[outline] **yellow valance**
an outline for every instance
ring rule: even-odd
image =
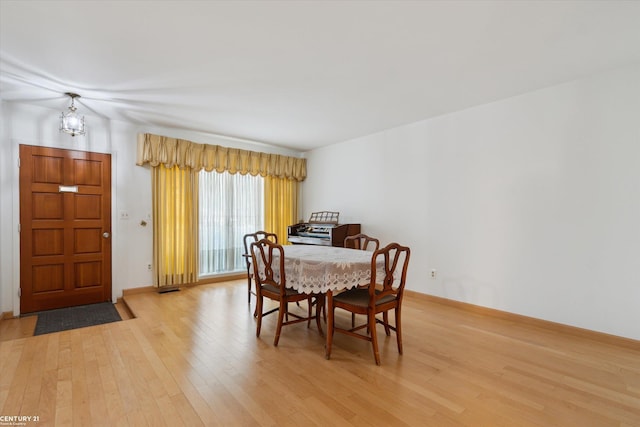
[[[175,166],[200,170],[235,173],[267,176],[302,181],[306,178],[306,159],[225,147],[215,145],[201,144],[185,140],[149,134],[138,134],[136,165],[150,164],[153,168],[161,164],[168,168]]]

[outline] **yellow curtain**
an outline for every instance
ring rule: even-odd
[[[149,164],[152,168],[154,248],[154,282],[158,287],[192,283],[198,281],[198,174],[200,170],[257,175],[265,177],[265,230],[276,233],[280,242],[286,244],[287,227],[298,221],[298,183],[306,178],[306,159],[197,143],[185,140],[150,134],[138,134],[136,165]]]
[[[198,275],[198,173],[192,169],[181,169],[176,166],[168,168],[162,165],[152,168],[152,193],[154,241],[153,248],[154,264],[155,268],[154,277],[155,286],[159,287],[193,283],[197,281]]]
[[[153,168],[163,163],[168,169],[176,165],[182,168],[188,168],[198,171],[204,169],[208,172],[214,171],[221,172],[227,171],[233,174],[238,173],[244,175],[248,173],[252,175],[271,176],[299,181],[303,181],[306,177],[306,159],[225,147],[215,145],[201,144],[185,140],[149,134],[138,134],[136,165],[150,164]]]
[[[287,226],[297,223],[298,207],[298,181],[268,176],[264,178],[265,182],[265,230],[277,234],[279,243],[289,244],[285,237],[288,235]]]

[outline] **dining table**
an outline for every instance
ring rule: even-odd
[[[340,247],[313,245],[284,245],[286,286],[302,293],[311,294],[325,294],[329,291],[340,291],[368,284],[371,277],[371,266],[372,252]]]
[[[371,264],[373,252],[349,248],[317,245],[284,245],[284,266],[286,287],[307,294],[314,295],[317,301],[316,308],[316,316],[319,316],[319,311],[325,307],[326,295],[369,284],[371,279]],[[318,331],[328,339],[329,335],[320,330]],[[274,271],[275,280],[279,280],[278,273]]]

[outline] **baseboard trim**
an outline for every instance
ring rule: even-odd
[[[406,294],[416,299],[445,305],[477,314],[498,318],[509,321],[517,322],[557,332],[568,334],[602,343],[628,348],[633,350],[640,351],[640,341],[629,338],[614,335],[559,323],[531,317],[481,306],[436,296],[409,290],[405,290]]]
[[[187,288],[200,285],[218,283],[242,279],[247,279],[247,273],[231,273],[233,274],[214,276],[200,280],[194,283],[184,284],[177,286],[178,289],[183,287]],[[142,293],[153,292],[158,292],[158,288],[154,286],[145,286],[141,287],[123,289],[123,297],[129,295],[133,295]],[[171,288],[175,288],[172,285]]]
[[[128,295],[132,295],[156,291],[157,288],[152,286],[146,286],[142,287],[138,287],[134,288],[123,289],[123,297]]]
[[[232,274],[214,276],[200,280],[196,283],[194,285],[217,283],[236,280],[243,279],[247,279],[247,273],[246,272],[242,273],[230,273]]]
[[[135,315],[127,303],[123,296],[122,298],[117,298],[117,303],[126,311],[129,316],[130,319],[135,319],[136,317]]]

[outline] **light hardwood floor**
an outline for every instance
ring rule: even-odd
[[[375,366],[369,343],[340,335],[335,337],[331,361],[324,358],[324,341],[315,328],[300,324],[284,327],[278,348],[272,345],[276,317],[265,317],[260,338],[256,339],[253,307],[246,304],[246,280],[207,284],[165,294],[143,293],[124,297],[136,319],[47,335],[0,341],[0,416],[39,416],[38,426],[223,426],[246,425],[279,426],[343,426],[356,425],[389,426],[640,426],[640,345],[616,345],[573,334],[470,312],[412,295],[407,296],[403,305],[404,355],[399,357],[393,334],[389,339],[378,327],[382,366]],[[341,316],[338,321],[349,323],[349,316]]]

